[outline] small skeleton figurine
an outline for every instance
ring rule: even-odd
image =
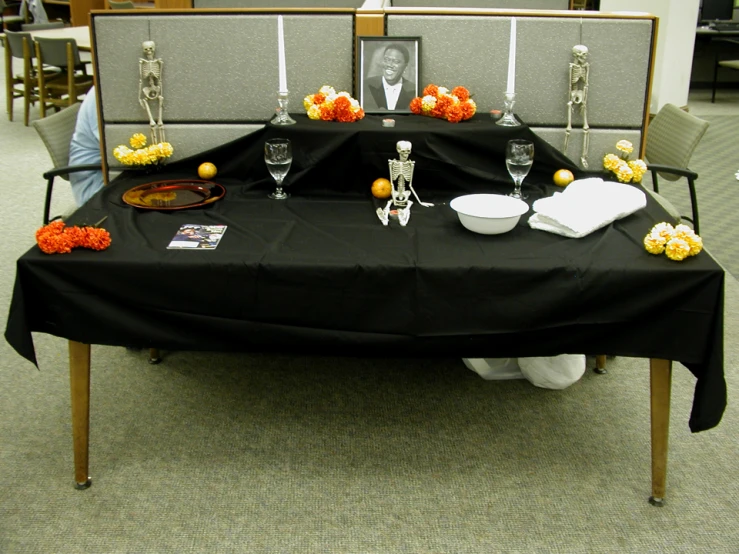
[[[162,110],[164,98],[162,94],[162,76],[163,60],[159,58],[154,58],[155,46],[154,41],[144,41],[142,45],[146,58],[139,58],[139,103],[146,110],[151,130],[151,140],[154,145],[165,141],[164,125],[162,119]],[[154,120],[151,104],[157,105],[157,120]]]
[[[392,186],[391,197],[384,209],[377,207],[377,214],[383,225],[388,226],[390,209],[394,204],[397,209],[398,217],[401,226],[406,226],[410,217],[410,209],[414,202],[410,198],[411,192],[421,206],[428,207],[433,206],[433,204],[421,202],[412,185],[415,162],[408,159],[412,146],[409,141],[398,141],[396,147],[400,160],[388,160],[389,165],[390,179]]]
[[[567,105],[568,107],[568,121],[565,134],[564,153],[566,156],[572,127],[572,114],[577,107],[583,116],[583,145],[582,154],[580,160],[583,168],[588,169],[588,164],[587,160],[589,147],[589,127],[587,119],[587,100],[589,84],[589,72],[590,66],[587,60],[589,51],[587,47],[583,45],[575,45],[572,50],[574,62],[569,64],[569,97]]]

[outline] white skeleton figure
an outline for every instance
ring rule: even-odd
[[[142,46],[146,58],[139,58],[139,103],[146,110],[151,130],[151,140],[154,145],[165,141],[164,127],[162,119],[162,110],[164,98],[162,94],[162,78],[163,60],[159,58],[154,58],[155,46],[154,41],[143,41]],[[156,122],[152,113],[151,103],[157,105],[157,117]]]
[[[410,200],[411,192],[421,206],[428,207],[433,206],[433,204],[421,202],[412,185],[415,162],[408,159],[413,145],[408,141],[397,141],[396,148],[400,159],[387,160],[389,164],[390,180],[392,184],[391,199],[384,208],[377,208],[377,214],[383,225],[388,225],[389,215],[390,210],[393,205],[397,208],[399,221],[402,227],[406,225],[410,217],[410,209],[414,202]]]
[[[564,153],[566,156],[572,127],[572,115],[575,109],[579,109],[583,116],[583,147],[580,161],[584,169],[588,169],[588,164],[587,159],[589,147],[589,127],[587,119],[587,100],[589,84],[589,71],[590,67],[587,61],[589,51],[587,47],[583,45],[575,45],[572,50],[574,62],[569,64],[569,98],[567,103],[568,111],[568,121],[565,134]]]

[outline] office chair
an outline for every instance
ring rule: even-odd
[[[695,185],[698,174],[688,169],[688,164],[696,147],[708,128],[709,123],[690,114],[671,104],[665,104],[651,122],[647,129],[645,157],[647,162],[647,167],[652,176],[653,191],[648,191],[679,223],[682,219],[692,222],[695,233],[700,234],[698,204]],[[658,175],[669,181],[676,181],[683,177],[687,179],[691,203],[692,217],[683,216],[665,197],[659,194]]]
[[[102,164],[89,164],[74,166],[69,166],[70,145],[74,131],[78,114],[81,104],[77,103],[72,106],[50,116],[46,118],[34,121],[32,125],[40,136],[50,155],[54,169],[45,172],[43,176],[47,181],[47,186],[43,217],[44,226],[54,219],[65,218],[61,215],[50,217],[51,203],[53,188],[57,176],[69,182],[69,173],[102,169]]]
[[[35,41],[39,78],[39,101],[41,118],[45,117],[47,108],[51,107],[62,108],[81,101],[83,97],[93,85],[93,77],[87,73],[85,62],[81,61],[76,41],[70,38],[48,38],[36,37]],[[45,79],[42,69],[50,67],[56,68],[66,76],[50,80]]]

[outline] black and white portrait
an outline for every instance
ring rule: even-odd
[[[399,112],[410,113],[410,101],[419,95],[419,77],[420,37],[382,37],[359,37],[359,47],[358,51],[359,65],[359,102],[363,109],[368,113]]]

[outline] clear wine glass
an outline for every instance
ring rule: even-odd
[[[276,182],[276,190],[268,195],[269,198],[282,200],[288,198],[289,194],[283,191],[283,181],[290,169],[292,161],[292,149],[290,139],[277,138],[265,141],[265,160],[268,170]]]
[[[534,155],[534,144],[530,141],[518,139],[508,141],[506,148],[506,165],[509,173],[515,182],[514,190],[509,196],[520,199],[527,198],[521,191],[522,182],[529,172],[533,163]]]

